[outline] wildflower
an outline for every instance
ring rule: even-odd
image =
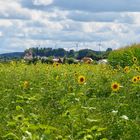
[[[140,76],[135,76],[137,77],[137,81],[140,81]]]
[[[75,71],[74,76],[77,77],[78,75],[77,71],[76,73]]]
[[[139,67],[138,66],[134,69],[137,71],[139,71]]]
[[[24,116],[22,115],[18,115],[13,118],[17,121],[22,121],[24,118]]]
[[[59,63],[55,62],[53,63],[53,67],[58,67],[59,65]]]
[[[29,87],[29,82],[28,81],[24,81],[23,86],[25,89]]]
[[[130,71],[129,67],[127,65],[124,69],[124,72],[127,73]]]
[[[73,87],[71,86],[68,87],[68,88],[71,93],[73,91]]]
[[[91,62],[92,61],[88,60],[84,63],[89,64],[91,64]]]
[[[127,120],[129,120],[129,119],[126,115],[122,115],[120,118]]]
[[[134,76],[132,79],[133,84],[134,83],[137,83],[138,79],[137,80],[137,76]]]
[[[111,87],[113,91],[118,91],[120,88],[120,84],[116,82],[115,82],[111,84]]]
[[[85,77],[81,75],[81,76],[78,77],[78,83],[80,84],[84,84],[85,82]]]
[[[133,61],[134,63],[137,62],[137,58],[135,57],[133,57]]]
[[[114,114],[117,114],[119,112],[116,110],[112,110],[113,115]]]

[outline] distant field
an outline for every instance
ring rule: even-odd
[[[139,66],[135,65],[123,68],[118,65],[115,70],[109,65],[76,64],[68,65],[69,64],[61,65],[56,63],[52,65],[38,63],[37,65],[27,65],[23,63],[18,63],[12,62],[9,64],[0,64],[0,139],[5,140],[139,140],[140,138],[140,71]]]

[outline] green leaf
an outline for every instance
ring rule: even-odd
[[[97,131],[99,132],[107,130],[107,128],[98,128]]]
[[[11,132],[7,134],[2,137],[8,139],[9,139],[9,138],[13,140],[19,140],[19,138],[13,133]]]

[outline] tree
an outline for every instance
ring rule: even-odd
[[[112,51],[112,48],[108,48],[107,47],[106,52],[108,52]]]
[[[75,57],[75,51],[74,50],[70,50],[68,53],[68,57]]]

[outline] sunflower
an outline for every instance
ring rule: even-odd
[[[139,71],[139,67],[138,66],[134,69],[137,71]]]
[[[137,83],[138,79],[137,80],[137,76],[134,76],[132,79],[133,84],[134,83]]]
[[[140,76],[135,76],[137,77],[137,81],[140,81]]]
[[[73,91],[73,87],[71,86],[68,87],[68,88],[71,93]]]
[[[118,91],[120,88],[120,84],[116,82],[115,82],[111,84],[111,89],[114,91]]]
[[[23,86],[25,89],[29,87],[29,82],[28,81],[24,81]]]
[[[133,61],[134,63],[137,62],[137,58],[135,57],[133,57]]]
[[[124,72],[127,73],[130,71],[129,67],[127,65],[124,69]]]
[[[91,62],[92,61],[88,60],[84,63],[87,64],[91,64]]]
[[[59,63],[58,62],[54,62],[53,65],[53,67],[58,67],[59,65]]]
[[[74,76],[77,77],[78,77],[78,73],[76,72],[74,72]]]
[[[81,76],[78,77],[78,83],[80,84],[84,84],[85,82],[85,77],[81,75]]]

